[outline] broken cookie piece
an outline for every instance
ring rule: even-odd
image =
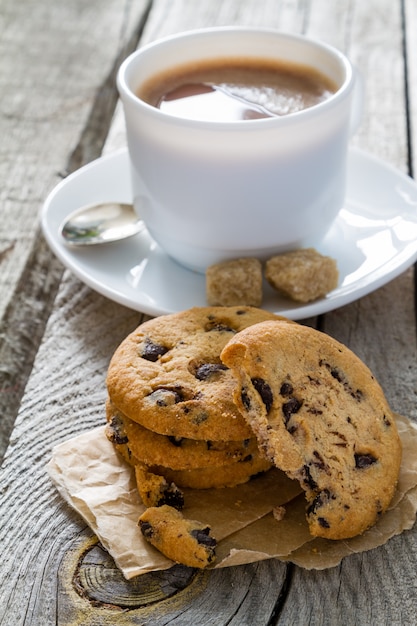
[[[331,539],[344,539],[360,534],[375,523],[391,502],[397,483],[401,459],[401,446],[394,418],[381,388],[366,365],[348,348],[324,333],[302,325],[284,323],[280,321],[265,321],[237,333],[222,351],[221,359],[231,370],[237,381],[235,401],[255,433],[260,447],[268,459],[291,478],[298,480],[305,493],[307,501],[307,520],[311,535]]]
[[[324,296],[337,287],[339,276],[336,261],[330,257],[322,255],[313,248],[307,248],[281,254],[273,257],[266,262],[265,271],[265,276],[272,287],[294,300],[299,302],[306,303]]]
[[[233,306],[239,305],[256,306],[260,306],[262,301],[262,264],[257,258],[242,258],[223,262],[211,266],[206,269],[206,297],[208,305]]]
[[[160,507],[150,507],[139,517],[139,526],[143,535],[147,541],[167,557],[177,563],[196,568],[204,568],[215,560],[215,553],[216,541],[210,534],[210,527],[198,521],[186,519],[179,511],[172,507],[165,505]]]
[[[173,482],[169,483],[163,476],[152,472],[143,464],[138,461],[134,466],[136,482],[139,494],[144,504],[149,507],[156,506],[169,505],[176,509],[182,509],[184,505],[184,497],[183,493]]]
[[[276,506],[272,511],[274,519],[279,522],[283,520],[286,514],[286,508],[283,506]]]

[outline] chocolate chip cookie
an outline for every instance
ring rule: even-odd
[[[307,518],[311,535],[333,539],[342,539],[360,534],[373,525],[390,504],[397,482],[401,459],[401,446],[394,418],[381,388],[366,365],[345,346],[323,333],[298,324],[287,324],[280,321],[265,321],[245,330],[234,336],[222,352],[222,362],[233,371],[236,381],[235,402],[257,436],[260,446],[271,461],[291,478],[297,479],[305,491],[308,504]]]
[[[176,470],[185,470],[211,466],[219,467],[229,463],[243,461],[249,457],[260,458],[256,437],[252,437],[241,441],[207,441],[163,435],[150,431],[121,413],[110,400],[106,404],[106,415],[107,419],[106,434],[109,440],[116,444],[125,444],[131,455],[147,465],[161,465]]]
[[[270,319],[280,319],[276,315],[256,308],[240,307],[198,307],[174,314],[157,317],[142,324],[122,342],[110,362],[107,378],[107,385],[109,396],[114,405],[127,417],[152,431],[166,436],[213,441],[241,441],[253,437],[253,433],[233,401],[235,381],[230,372],[220,360],[220,352],[226,344],[236,333],[253,324]]]
[[[260,454],[254,455],[248,455],[239,461],[232,461],[220,466],[203,466],[190,469],[178,470],[162,465],[148,465],[133,455],[127,444],[115,444],[115,448],[125,461],[135,468],[139,466],[147,472],[163,477],[167,483],[174,483],[180,487],[198,489],[204,489],[230,487],[245,483],[253,477],[271,468],[271,462]],[[143,476],[140,472],[136,474],[137,482],[143,481]],[[138,485],[140,493],[142,487]],[[155,495],[151,497],[160,498]]]
[[[168,482],[163,474],[152,471],[143,463],[136,461],[134,464],[135,478],[139,494],[144,505],[148,507],[168,505],[180,510],[184,507],[184,495],[174,482]]]

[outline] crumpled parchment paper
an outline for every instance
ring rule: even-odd
[[[397,424],[403,447],[403,458],[397,490],[390,507],[373,528],[352,539],[335,541],[314,538],[310,535],[305,517],[306,500],[298,483],[290,480],[279,470],[274,469],[238,487],[207,490],[184,489],[185,499],[184,516],[209,524],[217,541],[215,568],[237,565],[273,558],[289,561],[308,569],[323,569],[335,566],[347,555],[372,549],[382,545],[392,537],[413,526],[417,510],[417,427],[406,418],[396,415]],[[47,471],[62,496],[86,521],[127,579],[150,571],[168,569],[174,564],[146,542],[138,526],[138,518],[145,509],[137,492],[133,470],[121,459],[105,436],[103,426],[71,439],[55,447]],[[279,521],[275,518],[273,510],[284,505],[286,515]]]

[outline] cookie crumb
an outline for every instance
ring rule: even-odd
[[[321,255],[315,248],[305,248],[271,257],[266,263],[265,270],[265,277],[272,287],[294,300],[303,303],[313,301],[324,296],[337,287],[339,276],[336,261],[330,257]]]
[[[156,506],[169,505],[178,510],[182,509],[184,505],[184,494],[173,482],[168,483],[164,477],[150,471],[143,463],[137,462],[134,467],[136,482],[139,494],[144,504],[149,507]]]
[[[206,271],[206,298],[209,305],[231,306],[242,305],[253,306],[257,307],[261,305],[262,299],[262,265],[259,259],[253,258],[242,258],[219,263],[208,267]]]
[[[274,507],[273,511],[272,511],[274,519],[278,522],[283,520],[286,514],[286,508],[283,506],[276,506],[278,507]]]

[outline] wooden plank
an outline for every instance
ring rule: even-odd
[[[350,47],[354,58],[366,81],[366,105],[363,123],[353,143],[408,174],[408,138],[404,115],[406,109],[405,94],[402,22],[401,3],[391,3],[388,7],[376,0],[368,3],[355,2],[352,8],[352,31]],[[398,411],[416,419],[415,363],[417,355],[414,286],[414,269],[412,268],[389,284],[364,298],[327,316],[324,329],[351,347],[370,367],[381,384],[391,404]],[[389,45],[386,38],[385,24],[389,24]],[[409,46],[408,61],[415,56]],[[413,31],[411,21],[408,30]]]
[[[137,41],[138,34],[132,26],[137,23],[146,6],[144,2],[131,5],[130,9],[113,0],[89,3],[87,9],[84,2],[67,3],[60,0],[52,4],[40,3],[35,11],[24,2],[16,4],[7,0],[2,5],[2,35],[0,39],[0,79],[2,87],[2,115],[0,119],[0,131],[2,136],[1,189],[2,220],[0,233],[3,288],[0,299],[0,319],[14,293],[15,278],[22,275],[34,240],[37,212],[44,197],[66,172],[68,156],[75,147],[88,121],[91,108],[99,93],[102,101],[106,101],[110,114],[101,111],[103,125],[94,140],[104,142],[112,112],[112,99],[101,91],[114,71],[117,55]],[[91,145],[93,152],[78,159],[77,167],[98,154],[101,149]],[[107,94],[115,88],[107,86]],[[31,19],[25,19],[29,11]]]
[[[4,451],[13,422],[56,292],[63,269],[42,239],[37,225],[39,209],[48,192],[69,172],[99,155],[106,137],[117,99],[114,84],[114,73],[124,55],[135,48],[147,10],[147,0],[121,3],[116,0],[93,1],[85,5],[83,1],[66,2],[62,0],[53,3],[39,2],[34,9],[31,2],[5,0],[1,6],[0,65],[1,105],[0,126],[1,143],[0,176],[0,202],[2,218],[0,222],[0,407],[0,459]]]

